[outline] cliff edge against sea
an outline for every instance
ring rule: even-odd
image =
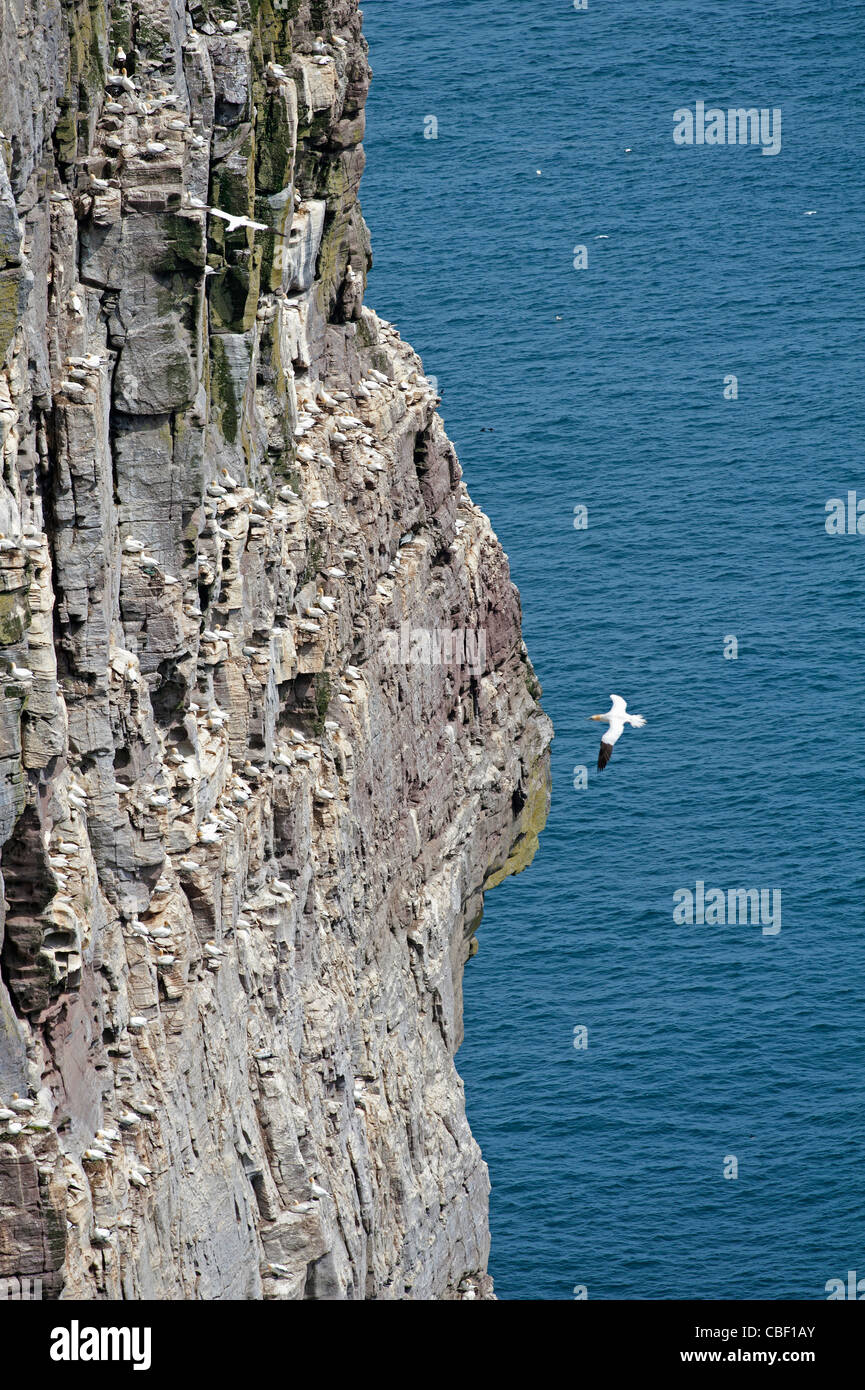
[[[0,8],[0,416],[0,1282],[41,1280],[43,1297],[71,1299],[395,1299],[488,1297],[487,1170],[468,1126],[454,1055],[462,1036],[462,978],[488,887],[529,863],[548,810],[550,729],[521,637],[519,599],[490,522],[471,501],[417,354],[364,303],[370,244],[358,201],[369,65],[356,0],[245,0],[217,5],[168,0],[17,0]],[[393,633],[483,633],[480,664],[394,660]]]

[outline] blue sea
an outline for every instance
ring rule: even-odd
[[[458,1056],[471,1124],[491,1170],[492,1273],[500,1299],[665,1299],[826,1299],[826,1281],[865,1271],[865,797],[864,536],[826,533],[826,502],[865,492],[865,268],[863,264],[865,11],[858,1],[653,0],[652,5],[593,0],[580,12],[567,0],[366,0],[363,8],[373,70],[362,199],[376,255],[367,298],[420,352],[443,392],[442,412],[473,498],[491,517],[522,595],[525,636],[555,728],[552,813],[533,867],[488,895],[478,955],[466,969],[466,1040]],[[697,105],[781,109],[782,148],[772,157],[758,147],[675,145],[673,112]],[[674,922],[674,894],[697,885],[781,891],[781,929]],[[614,691],[648,722],[624,733],[605,772],[595,772],[600,728],[587,717],[607,709]]]

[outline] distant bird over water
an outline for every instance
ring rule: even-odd
[[[612,755],[613,747],[619,738],[626,723],[636,728],[643,728],[647,722],[643,716],[627,714],[627,702],[617,694],[610,695],[612,705],[609,712],[591,716],[591,720],[608,722],[608,731],[602,736],[597,764],[598,770],[604,770]]]

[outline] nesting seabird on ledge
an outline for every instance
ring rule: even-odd
[[[636,728],[643,728],[646,723],[644,716],[627,714],[627,702],[617,694],[610,695],[612,705],[609,712],[589,717],[596,721],[606,721],[609,726],[607,732],[602,736],[597,766],[599,770],[604,770],[612,755],[613,747],[619,738],[626,723]]]

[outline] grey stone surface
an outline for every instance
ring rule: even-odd
[[[547,811],[549,727],[520,634],[519,599],[489,520],[472,504],[417,355],[363,302],[370,242],[357,200],[369,71],[356,0],[239,6],[229,35],[181,0],[21,0],[0,10],[0,868],[0,1279],[42,1278],[45,1296],[69,1299],[452,1299],[488,1297],[487,1169],[469,1129],[454,1057],[462,1036],[462,978],[488,889],[529,863]],[[478,665],[405,661],[413,647],[465,629],[485,639]],[[233,225],[197,205],[266,225]]]

